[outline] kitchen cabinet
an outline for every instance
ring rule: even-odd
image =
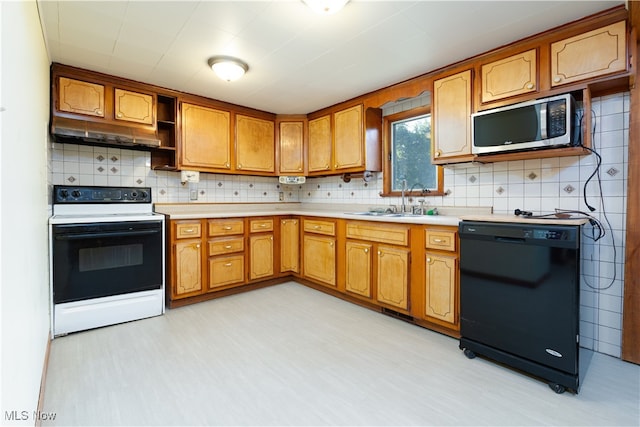
[[[157,102],[157,132],[160,143],[159,147],[151,150],[151,169],[158,170],[176,170],[176,136],[177,128],[176,123],[177,115],[177,101],[175,97],[171,96],[158,95]]]
[[[347,293],[352,293],[369,298],[373,298],[380,303],[404,310],[408,310],[409,303],[410,256],[409,239],[410,229],[407,225],[376,223],[361,221],[349,221],[346,225],[346,270],[345,287]]]
[[[170,266],[171,264],[171,298],[176,299],[183,298],[199,294],[203,291],[202,266],[202,244],[201,240],[202,232],[202,225],[200,221],[170,221],[172,242]]]
[[[274,121],[261,119],[239,114],[235,114],[236,134],[236,171],[241,172],[257,172],[261,174],[275,174],[275,125]]]
[[[473,159],[471,152],[472,143],[471,134],[472,92],[472,70],[466,70],[434,81],[434,86],[432,112],[432,139],[433,143],[432,154],[432,163],[437,164],[447,163],[451,161],[464,161]]]
[[[308,162],[308,169],[310,174],[320,172],[327,172],[331,170],[332,156],[331,115],[325,115],[309,121]]]
[[[606,75],[627,70],[626,35],[626,21],[621,21],[594,30],[555,42],[551,44],[551,86],[553,87]]]
[[[533,92],[537,91],[537,49],[533,49],[498,60],[481,65],[481,99],[483,103],[495,101],[509,97]]]
[[[291,176],[300,175],[304,175],[305,171],[305,129],[306,119],[300,119],[298,120],[291,119],[287,120],[278,120],[278,140],[277,144],[279,161],[278,164],[278,174]]]
[[[425,234],[425,280],[424,319],[458,330],[459,284],[457,245],[457,232],[453,229],[426,229]]]
[[[346,173],[381,170],[382,110],[375,108],[365,108],[361,103],[354,106],[335,111],[330,114],[317,117],[309,120],[308,165],[309,175],[332,175]]]
[[[249,219],[249,231],[251,234],[249,238],[249,279],[254,280],[268,278],[274,275],[274,218],[262,218],[258,219]]]
[[[300,227],[298,218],[284,218],[280,220],[280,245],[281,251],[280,258],[281,262],[280,271],[285,272],[300,273],[299,264],[300,253],[299,249]]]
[[[303,277],[307,278],[324,285],[336,287],[336,242],[335,233],[336,225],[335,221],[303,218]]]
[[[231,285],[244,283],[245,279],[244,268],[245,264],[244,247],[244,221],[241,217],[231,219],[214,219],[208,221],[208,266],[209,290],[212,290]]]
[[[59,77],[58,84],[58,110],[64,112],[79,114],[103,118],[105,117],[105,85],[93,83],[65,77]]]
[[[181,144],[178,150],[180,169],[192,169],[211,172],[231,170],[230,112],[194,104],[181,102]]]
[[[154,98],[152,95],[135,92],[118,88],[115,88],[114,104],[115,110],[115,120],[124,121],[152,125],[154,121]]]

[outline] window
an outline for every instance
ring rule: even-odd
[[[403,190],[403,180],[406,180],[406,190],[412,190],[412,195],[442,195],[443,189],[442,168],[431,164],[431,115],[428,107],[424,107],[391,115],[385,117],[386,139],[386,158],[384,174],[384,195],[397,195]]]

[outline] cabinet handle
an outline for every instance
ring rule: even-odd
[[[103,111],[101,110],[95,110],[95,113],[99,115],[103,115]]]
[[[553,81],[556,83],[559,83],[561,81],[561,77],[559,76],[555,76],[557,77],[554,77]]]
[[[196,248],[200,248],[200,244],[196,244]]]
[[[332,247],[334,246],[334,243],[332,242],[330,242],[329,246]]]
[[[532,83],[528,83],[526,87],[528,89],[532,89],[534,88],[534,84]]]
[[[120,118],[124,117],[123,116],[122,113],[117,113],[117,117]]]
[[[187,229],[182,231],[185,233],[193,233],[196,231],[193,229]]]
[[[225,163],[225,167],[228,168],[230,168],[230,163],[226,162],[228,163]]]
[[[442,241],[442,239],[435,238],[434,241],[434,242],[439,243],[443,242]]]
[[[320,227],[322,226],[316,225],[315,224],[314,229],[318,230],[322,228]]]
[[[440,157],[442,153],[442,151],[441,150],[437,150],[435,153],[435,157]]]
[[[225,249],[230,249],[233,247],[231,245],[227,245],[226,244]]]
[[[230,267],[233,265],[231,264],[233,263],[229,262],[223,265],[226,267]]]
[[[334,166],[336,169],[339,167],[339,164],[336,163]]]
[[[330,167],[327,163],[327,165],[325,165],[325,169],[328,170],[330,169]]]
[[[237,169],[240,169],[242,168],[242,165],[240,164],[239,163],[237,167],[239,168]]]
[[[260,226],[259,227],[263,228],[267,227],[267,224],[263,223],[258,225]]]
[[[364,250],[364,253],[368,253],[369,251],[368,247],[367,249],[366,247]]]
[[[273,241],[273,236],[270,236],[270,240]]]
[[[232,230],[232,227],[230,226],[224,226],[223,229],[227,231]]]
[[[427,257],[426,260],[427,262],[431,262],[431,258],[429,257]]]
[[[300,167],[299,166],[298,171],[302,171],[302,167]]]

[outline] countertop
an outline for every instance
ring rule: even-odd
[[[533,218],[504,214],[492,214],[492,207],[438,207],[440,215],[406,216],[402,217],[384,216],[374,216],[358,214],[369,211],[370,206],[359,204],[330,204],[308,203],[158,203],[154,205],[154,212],[165,214],[172,220],[182,219],[219,218],[281,215],[298,215],[397,223],[457,226],[461,220],[539,224],[583,225],[589,220],[578,218],[563,219],[550,217],[551,219]]]

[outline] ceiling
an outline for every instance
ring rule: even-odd
[[[366,1],[352,0],[338,14],[325,16],[315,14],[299,0],[241,1],[62,1],[37,0],[50,61],[66,64],[280,114],[302,114],[311,112],[408,79],[511,42],[620,4],[625,1]],[[208,58],[215,55],[232,55],[249,63],[249,72],[238,81],[228,82],[218,79],[207,65]]]

